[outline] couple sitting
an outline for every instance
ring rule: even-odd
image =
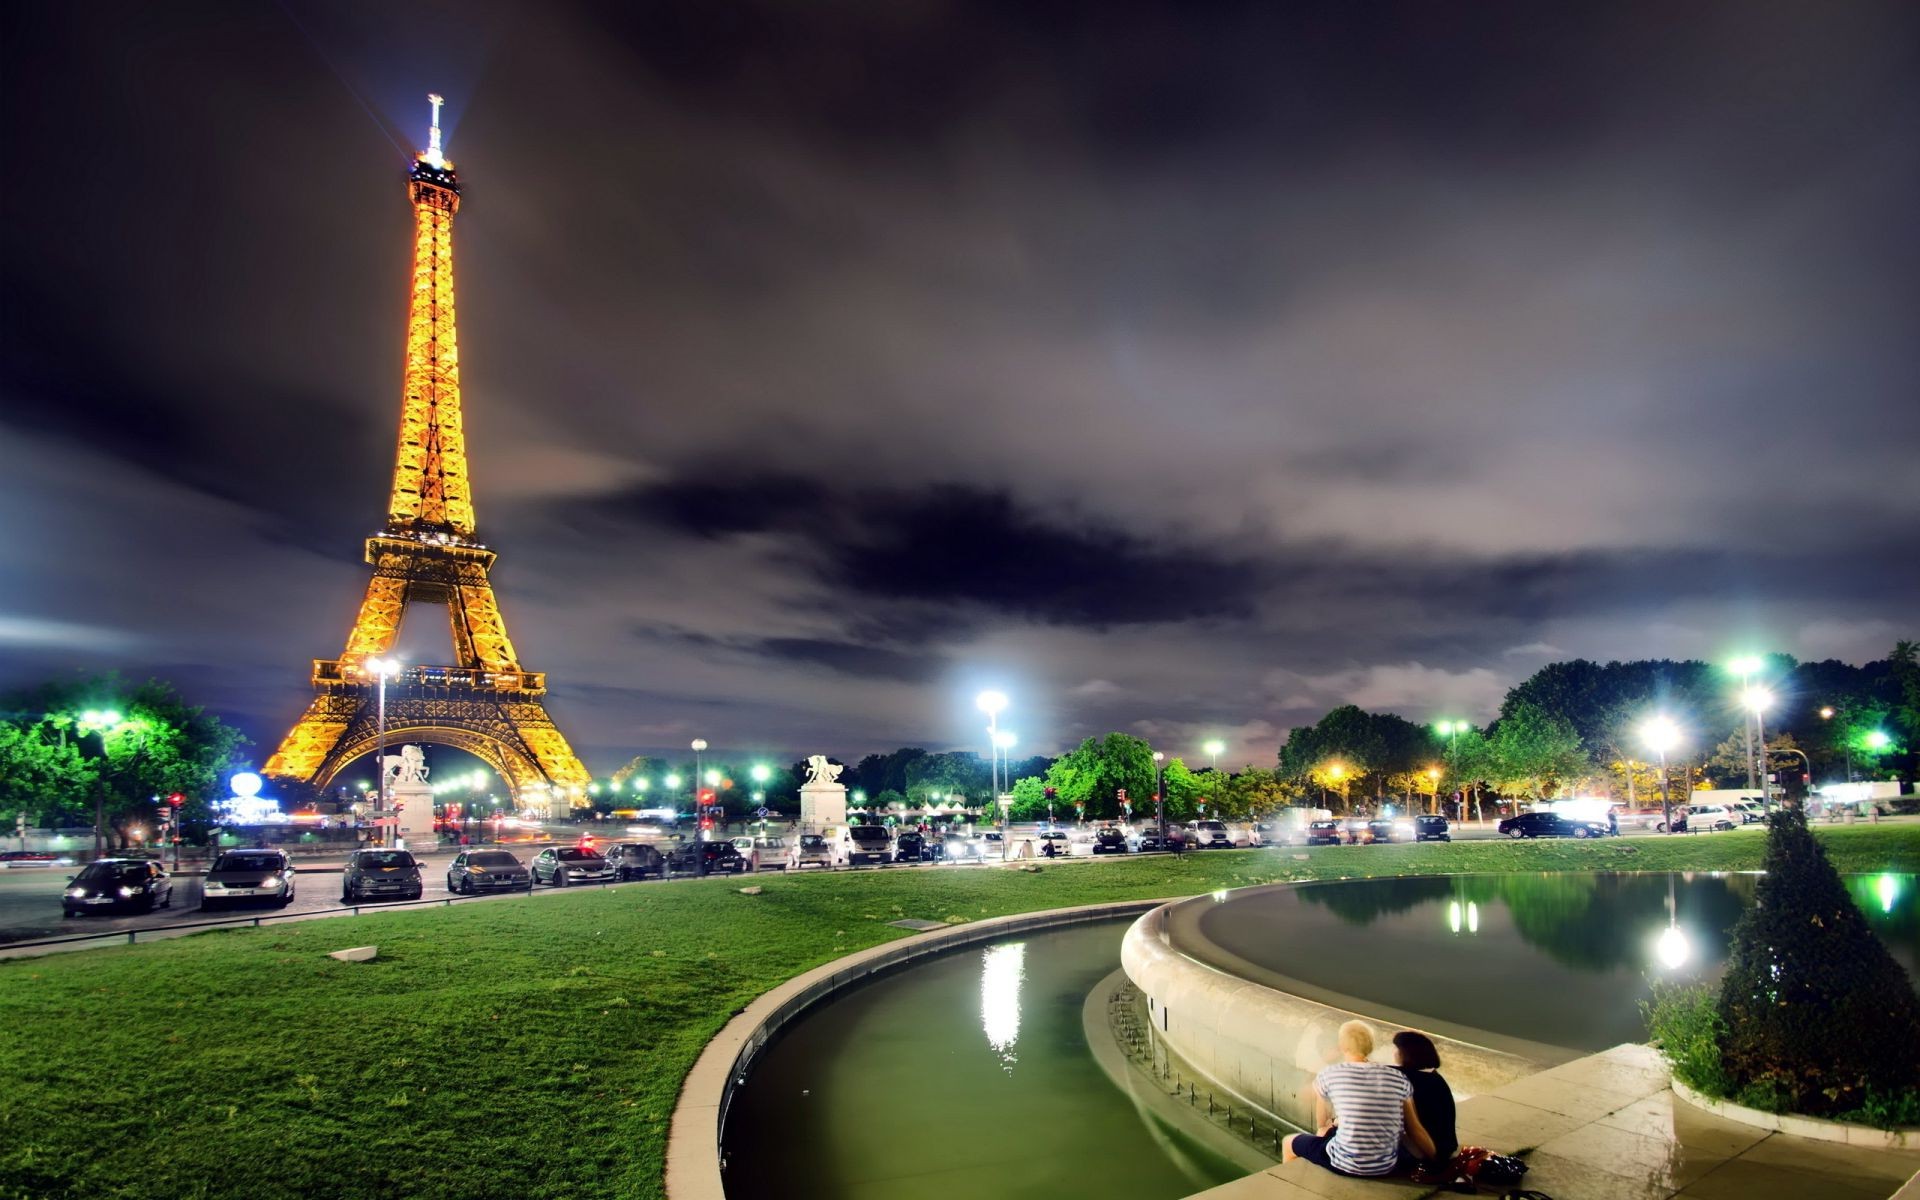
[[[1372,1028],[1356,1019],[1342,1024],[1337,1038],[1342,1060],[1321,1070],[1315,1078],[1317,1134],[1295,1134],[1286,1142],[1284,1161],[1302,1158],[1335,1172],[1355,1176],[1381,1176],[1449,1162],[1457,1148],[1454,1101],[1449,1086],[1437,1072],[1440,1062],[1434,1043],[1424,1034],[1405,1030],[1393,1036],[1397,1066],[1368,1061],[1375,1047]]]

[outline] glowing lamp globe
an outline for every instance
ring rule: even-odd
[[[233,795],[241,797],[251,798],[259,793],[263,786],[263,780],[258,774],[251,772],[241,772],[232,776],[229,781],[229,786]]]

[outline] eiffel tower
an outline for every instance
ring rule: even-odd
[[[385,687],[387,742],[423,741],[467,750],[496,770],[520,804],[541,803],[557,808],[579,797],[589,775],[544,708],[545,676],[521,668],[489,581],[496,554],[473,538],[475,529],[461,415],[450,230],[461,196],[454,165],[442,155],[438,96],[430,96],[433,118],[428,149],[418,154],[407,176],[415,228],[402,414],[386,530],[366,541],[365,558],[374,570],[340,658],[313,660],[313,700],[264,767],[266,775],[304,779],[325,788],[345,765],[376,747],[380,683],[369,662],[390,656],[408,604],[444,605],[450,619],[456,663],[446,666],[407,665]]]

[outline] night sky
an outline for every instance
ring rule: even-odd
[[[525,666],[550,673],[553,709],[592,768],[704,736],[717,747],[783,755],[978,744],[977,687],[1004,686],[1023,751],[1048,751],[1109,728],[1145,734],[1177,755],[1218,733],[1232,761],[1268,762],[1283,731],[1345,700],[1418,718],[1490,716],[1506,688],[1552,658],[1706,657],[1750,648],[1865,661],[1912,635],[1920,573],[1920,7],[1911,3],[1527,4],[724,3],[633,4],[41,3],[0,10],[4,320],[0,368],[0,685],[93,668],[163,676],[246,727],[264,753],[306,701],[308,659],[337,656],[366,579],[359,542],[382,522],[398,409],[411,220],[402,178],[438,90],[466,197],[455,229],[462,369],[481,538],[502,552],[494,578]],[[424,609],[402,636],[412,661],[448,661],[444,618]]]

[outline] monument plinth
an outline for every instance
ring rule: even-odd
[[[813,755],[807,761],[809,780],[800,788],[800,823],[803,830],[816,832],[829,826],[845,824],[847,820],[847,788],[836,780],[845,767],[832,763],[823,755]]]

